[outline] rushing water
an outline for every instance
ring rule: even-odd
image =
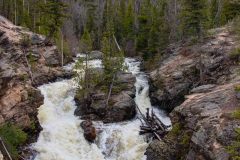
[[[64,80],[62,81],[44,85],[39,88],[44,96],[44,104],[39,108],[38,117],[40,123],[43,129],[40,134],[37,142],[32,146],[38,153],[36,156],[35,160],[143,160],[147,158],[144,155],[147,145],[146,141],[144,140],[144,136],[139,136],[139,127],[141,123],[137,118],[133,120],[120,123],[108,124],[104,124],[96,121],[94,124],[98,132],[98,137],[95,144],[90,144],[84,139],[83,132],[80,126],[81,121],[78,117],[74,116],[74,111],[76,108],[74,101],[74,95],[76,87],[73,80]],[[135,102],[144,114],[146,110],[146,108],[152,108],[148,94],[149,90],[148,80],[146,75],[140,71],[140,63],[134,59],[126,58],[125,61],[129,71],[136,76],[136,95]],[[165,112],[157,111],[159,118],[167,125],[171,124],[170,119],[163,113]],[[101,61],[97,60],[93,60],[91,63],[92,67],[101,67]],[[73,65],[69,65],[65,69],[71,69]]]

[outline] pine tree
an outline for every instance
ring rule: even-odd
[[[169,39],[170,29],[169,29],[167,21],[166,22],[165,17],[166,5],[167,5],[165,0],[159,0],[156,6],[154,5],[152,5],[152,10],[151,8],[152,14],[151,12],[152,17],[151,22],[151,27],[149,35],[148,46],[148,50],[150,54],[149,56],[154,57],[156,53],[158,53],[165,49],[166,48],[169,41]]]
[[[130,1],[127,7],[127,8],[122,24],[123,22],[123,32],[122,45],[125,46],[125,53],[129,54],[127,55],[131,55],[135,54],[135,50],[136,48],[135,43],[134,43],[136,38],[136,34],[134,30],[134,16],[133,1]]]
[[[224,0],[223,11],[223,13],[226,18],[226,22],[235,18],[236,16],[240,15],[240,1],[238,0]]]
[[[79,59],[75,67],[76,70],[75,79],[77,81],[78,85],[78,91],[77,89],[78,94],[82,97],[84,97],[85,100],[90,101],[91,97],[90,99],[91,94],[94,90],[95,86],[99,83],[99,76],[98,72],[93,69],[90,68],[89,63],[89,55],[92,50],[92,45],[93,45],[91,37],[87,29],[86,30],[85,28],[84,33],[81,38],[80,45],[80,51],[85,54],[85,59]]]
[[[42,26],[45,30],[45,34],[47,35],[46,42],[47,42],[52,39],[56,35],[63,23],[64,19],[66,16],[65,10],[67,6],[66,5],[66,4],[58,0],[49,0],[45,3],[44,3],[40,6],[40,10],[44,19],[41,23],[40,21],[40,26]]]
[[[111,95],[112,90],[114,81],[116,81],[116,77],[117,73],[123,69],[123,53],[119,46],[115,36],[114,33],[114,26],[113,19],[111,15],[112,14],[107,14],[109,15],[107,19],[106,28],[103,39],[102,47],[102,51],[104,54],[103,59],[104,75],[105,85],[108,86],[109,86],[108,96],[106,102],[106,106],[108,106],[108,102]],[[108,7],[108,13],[113,13],[111,11],[110,12]]]
[[[150,0],[144,0],[141,5],[139,17],[138,15],[138,23],[139,27],[137,31],[137,52],[142,52],[143,54],[143,56],[146,60],[148,57],[148,52],[147,47],[148,49],[149,32],[151,28],[151,8],[150,10],[151,6]]]
[[[200,39],[204,34],[206,27],[207,29],[208,21],[208,15],[207,4],[207,0],[183,0],[182,3],[182,4],[181,23],[183,35],[183,37],[198,36]]]

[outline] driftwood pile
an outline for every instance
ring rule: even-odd
[[[161,120],[157,117],[153,110],[152,109],[150,114],[150,110],[148,107],[146,115],[147,116],[143,115],[140,111],[140,113],[144,122],[141,121],[142,123],[141,127],[140,125],[140,130],[139,134],[142,135],[146,135],[148,140],[147,141],[154,139],[162,140],[163,137],[167,134],[169,126],[164,125]]]

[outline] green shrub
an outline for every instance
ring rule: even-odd
[[[18,127],[8,123],[9,124],[4,124],[4,125],[0,127],[0,135],[3,140],[4,141],[6,145],[8,150],[13,158],[14,158],[15,160],[18,155],[17,147],[20,145],[25,143],[27,139],[27,134]]]
[[[230,58],[230,59],[238,61],[238,60],[240,56],[240,48],[236,48],[234,49],[233,49],[229,56]]]
[[[233,111],[232,117],[236,119],[240,119],[240,109],[236,110],[234,113]]]
[[[185,146],[188,146],[190,142],[191,138],[189,134],[188,133],[184,133],[183,137],[182,138],[181,144]]]
[[[29,76],[26,74],[21,74],[19,77],[20,80],[26,82],[28,80]]]
[[[182,129],[182,127],[180,123],[175,123],[173,126],[173,127],[169,134],[172,136],[176,136],[180,134]]]
[[[32,53],[30,52],[27,57],[30,64],[32,68],[35,68],[37,62],[36,61],[34,58]]]
[[[235,90],[236,92],[240,92],[240,85],[239,85],[235,87]]]
[[[234,19],[233,24],[233,32],[236,33],[236,34],[240,40],[240,16],[238,16]]]
[[[240,151],[239,153],[240,149],[240,128],[236,128],[235,131],[237,135],[236,140],[232,142],[232,143],[231,145],[227,147],[227,150],[233,160],[240,160]]]

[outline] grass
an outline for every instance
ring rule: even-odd
[[[27,139],[27,132],[26,134],[23,130],[16,126],[9,123],[7,123],[0,127],[0,135],[3,140],[5,143],[9,152],[14,159],[17,159],[18,155],[18,153],[17,148],[21,145],[25,143]]]

